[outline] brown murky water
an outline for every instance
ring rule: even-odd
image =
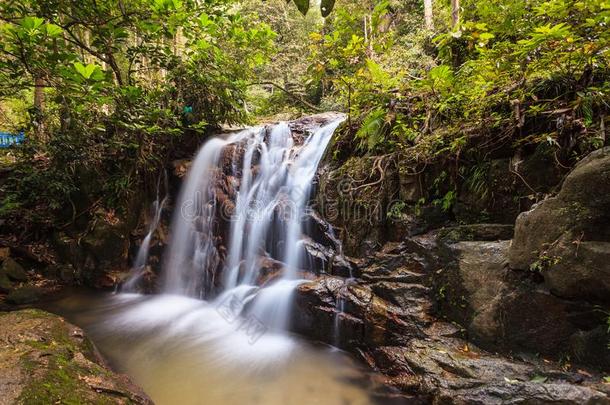
[[[114,368],[131,376],[157,404],[183,404],[228,405],[247,404],[284,405],[289,404],[360,405],[376,403],[388,403],[388,391],[378,383],[379,378],[366,371],[345,354],[331,348],[314,346],[294,337],[270,332],[253,334],[237,320],[227,319],[218,308],[205,302],[179,296],[142,296],[133,294],[105,295],[71,292],[68,296],[44,305],[46,309],[62,315],[85,330]]]

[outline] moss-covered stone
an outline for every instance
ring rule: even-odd
[[[30,304],[38,301],[43,291],[37,287],[27,285],[16,289],[10,292],[7,297],[7,301],[13,304],[19,305]]]
[[[6,274],[2,273],[0,273],[0,293],[6,293],[12,290],[13,286],[12,283]]]
[[[151,403],[146,397],[124,377],[113,373],[101,364],[91,344],[80,329],[66,322],[60,317],[38,310],[23,310],[0,315],[0,381],[7,383],[0,385],[0,398],[9,403],[33,405],[42,404],[134,404]]]
[[[515,269],[540,271],[543,276],[546,284],[554,294],[563,298],[610,303],[610,267],[608,263],[610,256],[610,148],[605,148],[592,153],[580,162],[566,178],[558,195],[543,201],[530,211],[521,214],[516,223],[514,240],[509,251],[510,266]]]
[[[0,273],[6,274],[9,278],[13,280],[22,282],[23,281],[27,281],[28,277],[27,273],[22,266],[13,259],[7,256],[2,263],[2,267],[0,269]]]

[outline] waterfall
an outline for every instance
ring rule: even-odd
[[[270,330],[283,330],[286,326],[292,292],[309,269],[301,241],[305,238],[304,220],[311,192],[311,188],[318,165],[335,130],[343,119],[337,119],[303,135],[293,132],[287,122],[268,127],[256,127],[226,136],[211,139],[200,149],[185,180],[174,212],[169,249],[164,267],[164,288],[166,293],[182,295],[214,301],[221,307],[243,315],[242,310]]]
[[[345,279],[343,286],[336,291],[336,296],[335,307],[336,311],[334,317],[333,327],[334,335],[334,346],[338,348],[342,347],[341,324],[341,318],[345,316],[346,299],[342,294],[349,295],[349,285],[355,282],[355,279],[351,277],[351,273],[349,278]]]
[[[148,232],[142,242],[131,270],[127,277],[125,282],[120,287],[121,291],[126,292],[134,292],[138,289],[140,280],[146,271],[146,267],[148,262],[151,241],[160,221],[161,215],[167,201],[167,191],[161,200],[160,196],[161,175],[157,181],[156,192],[156,198],[152,205],[151,213],[153,214],[148,228]],[[164,171],[162,176],[164,180],[164,187],[166,191],[168,188],[167,177],[167,173]]]

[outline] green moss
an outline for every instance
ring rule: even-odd
[[[117,402],[112,396],[95,392],[85,383],[81,381],[81,377],[95,375],[106,376],[107,372],[98,366],[94,365],[90,368],[86,368],[79,365],[74,361],[72,352],[58,345],[59,349],[48,356],[48,362],[44,369],[44,374],[36,377],[24,388],[19,398],[18,403],[30,405],[43,405],[56,403],[67,404],[112,404]],[[28,355],[24,355],[21,360],[24,369],[36,373],[40,368],[40,363],[33,359]],[[46,345],[36,341],[33,346],[47,349],[54,346],[53,344]]]
[[[32,349],[21,356],[20,361],[22,368],[30,374],[30,379],[23,389],[17,402],[21,404],[38,405],[59,403],[68,405],[75,404],[116,404],[116,398],[110,394],[96,392],[86,383],[82,381],[82,377],[99,377],[106,378],[111,377],[111,373],[93,362],[80,362],[75,359],[75,353],[81,353],[87,358],[94,360],[94,352],[91,343],[87,340],[80,341],[70,336],[71,330],[63,323],[44,311],[36,310],[26,310],[27,316],[33,319],[45,319],[43,323],[35,321],[37,325],[32,325],[32,328],[44,328],[42,340],[28,340],[23,343]]]

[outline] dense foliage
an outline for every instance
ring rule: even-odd
[[[425,160],[439,153],[457,153],[468,146],[474,136],[485,137],[490,146],[504,141],[524,143],[548,143],[559,149],[566,164],[574,150],[581,152],[602,141],[604,128],[600,120],[607,111],[609,57],[608,53],[610,6],[606,1],[516,1],[497,3],[464,1],[461,21],[451,29],[446,21],[436,21],[437,32],[428,32],[412,17],[416,4],[388,1],[372,2],[369,7],[338,7],[323,34],[314,34],[314,73],[330,87],[343,105],[349,104],[352,116],[360,122],[356,135],[362,149],[370,151],[417,147],[411,151]],[[361,21],[369,15],[371,31],[362,33]],[[441,4],[437,14],[447,15]]]
[[[500,149],[538,148],[551,155],[558,165],[568,169],[578,157],[606,142],[605,118],[609,108],[609,36],[610,4],[605,0],[549,0],[489,2],[462,0],[461,8],[452,10],[449,2],[437,1],[425,14],[423,2],[390,0],[322,1],[319,8],[309,1],[197,0],[86,0],[78,3],[62,0],[18,0],[0,3],[0,102],[1,130],[26,130],[30,140],[18,150],[11,178],[3,186],[2,215],[13,214],[18,210],[38,222],[68,222],[97,206],[124,210],[128,196],[153,185],[160,167],[182,147],[196,145],[207,132],[223,124],[245,123],[280,113],[296,114],[333,109],[350,113],[342,134],[343,154],[400,155],[401,169],[416,170],[432,162],[449,161],[451,170],[440,174],[442,205],[450,208],[455,197],[456,182],[463,181],[477,194],[487,192],[482,184],[487,156]],[[46,215],[48,208],[65,213],[58,218]]]
[[[202,3],[188,0],[90,1],[37,1],[21,0],[1,3],[0,50],[0,97],[8,101],[3,104],[5,110],[26,112],[29,119],[15,120],[4,125],[7,130],[25,130],[29,135],[25,146],[17,150],[18,158],[11,177],[4,186],[5,197],[0,210],[6,214],[23,207],[24,222],[69,221],[99,206],[125,210],[130,198],[155,180],[164,163],[179,146],[222,124],[246,122],[245,99],[251,72],[266,61],[275,35],[269,27],[235,11],[231,2],[221,0]],[[34,100],[25,108],[15,103],[21,98]],[[62,213],[57,217],[48,215],[49,211]]]

